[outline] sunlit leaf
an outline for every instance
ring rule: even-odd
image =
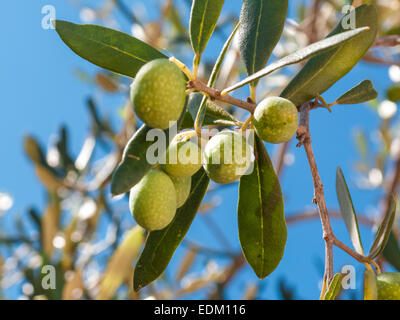
[[[189,30],[192,47],[195,53],[201,55],[205,48],[214,30],[221,12],[225,0],[193,0],[192,5],[190,19],[190,26]]]
[[[387,212],[386,212],[375,236],[375,239],[371,247],[370,252],[368,258],[373,259],[377,257],[384,249],[391,233],[392,228],[394,220],[396,213],[397,203],[394,197],[391,196],[390,206]]]
[[[223,93],[228,93],[265,76],[286,66],[298,63],[314,56],[324,53],[342,45],[345,42],[359,35],[359,34],[368,30],[365,26],[364,28],[358,28],[354,30],[347,31],[330,37],[312,44],[304,48],[300,49],[289,55],[277,61],[270,64],[266,67],[237,83],[223,90]]]
[[[284,206],[282,194],[279,181],[277,177],[267,152],[261,140],[256,136],[255,149],[255,156],[256,158],[253,171],[250,175],[245,175],[240,179],[239,190],[238,217],[239,237],[244,256],[258,277],[262,279],[272,273],[282,259],[287,239],[287,229],[284,214]]]
[[[352,242],[355,249],[359,254],[363,255],[364,253],[359,230],[358,222],[349,190],[341,169],[338,166],[336,176],[336,191],[337,197],[340,207],[340,211],[342,215],[344,220]]]
[[[400,272],[400,250],[398,241],[394,235],[393,232],[391,232],[386,245],[382,253],[385,259],[395,268]]]
[[[44,166],[40,165],[35,165],[35,170],[36,174],[39,179],[49,191],[54,191],[58,189],[63,187],[63,184],[61,180],[48,168]]]
[[[189,248],[189,249],[184,257],[180,263],[178,271],[177,271],[175,279],[178,281],[187,273],[192,266],[197,256],[197,249],[195,248]]]
[[[288,0],[244,0],[241,11],[240,16],[239,47],[241,55],[246,66],[248,75],[251,75],[263,68],[267,62],[272,52],[279,40],[283,30],[288,8]]]
[[[122,241],[110,259],[106,270],[101,281],[99,292],[97,298],[100,299],[111,299],[115,294],[118,288],[122,285],[124,281],[127,281],[133,267],[134,260],[137,257],[145,239],[145,235],[144,231],[141,227],[137,226],[126,232]]]
[[[207,117],[207,113],[210,118],[210,110],[216,121],[223,120],[234,120],[232,116],[221,107],[214,104],[208,103],[208,96],[204,95],[196,111],[196,115],[194,116],[194,120],[198,119],[198,126],[201,127],[204,123],[205,125],[214,124],[208,119],[204,119]],[[238,23],[226,41],[219,55],[211,73],[208,82],[208,86],[213,87],[216,81],[222,66],[224,60],[233,39],[238,29],[240,24]]]
[[[176,214],[172,222],[163,230],[150,232],[143,250],[135,268],[134,277],[134,290],[137,291],[158,278],[164,271],[167,267],[175,251],[187,233],[205,194],[209,183],[209,179],[204,169],[200,169],[192,178],[192,185],[189,197],[185,204],[177,210]]]
[[[363,5],[356,8],[354,13],[356,17],[356,28],[369,27],[370,29],[342,45],[310,59],[283,91],[281,96],[292,101],[297,106],[309,101],[318,95],[323,93],[352,69],[368,50],[375,40],[377,32],[377,13],[374,5]],[[343,26],[347,23],[342,20],[335,29],[335,30],[328,35],[328,38],[346,31]],[[342,19],[349,19],[346,16]]]
[[[336,103],[341,105],[348,104],[355,104],[369,101],[377,98],[378,94],[376,90],[375,90],[371,81],[369,80],[364,80],[356,86],[351,89],[344,94],[336,100]]]
[[[344,276],[340,273],[336,273],[338,274],[335,274],[329,285],[327,290],[324,296],[324,300],[335,300],[335,299],[339,294],[342,288],[342,284],[341,284],[343,277]]]
[[[57,32],[63,41],[77,54],[83,58],[101,67],[120,74],[134,78],[137,72],[145,63],[158,58],[165,58],[166,56],[151,46],[127,34],[107,28],[95,25],[80,25],[58,19],[55,23]]]

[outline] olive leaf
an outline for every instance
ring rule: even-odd
[[[263,68],[267,62],[280,38],[283,30],[288,8],[288,0],[244,0],[240,14],[239,49],[247,70],[248,75],[251,75]],[[257,81],[252,84],[255,86]]]
[[[43,149],[39,143],[34,137],[30,136],[26,136],[24,139],[24,150],[27,155],[33,163],[38,164],[45,166],[48,166],[45,155]]]
[[[340,292],[342,288],[341,284],[343,277],[344,276],[340,273],[336,273],[330,283],[326,292],[323,300],[335,300],[335,299],[338,295]]]
[[[101,280],[97,297],[98,300],[111,299],[117,290],[122,284],[123,282],[127,280],[131,272],[133,262],[137,257],[144,242],[145,238],[144,230],[139,226],[136,226],[125,233],[122,241],[109,260],[106,271],[104,273]]]
[[[345,93],[336,100],[335,104],[342,104],[340,105],[349,104],[355,104],[369,101],[377,98],[378,94],[376,90],[375,90],[371,81],[369,80],[365,80],[360,83]]]
[[[193,49],[196,54],[201,55],[205,49],[208,42],[214,30],[223,7],[224,0],[193,0],[191,11],[190,20],[190,36],[191,44]]]
[[[395,268],[400,272],[400,250],[399,245],[396,238],[393,233],[394,232],[391,232],[386,245],[382,253],[385,259]]]
[[[126,76],[134,78],[139,69],[146,63],[157,58],[166,58],[166,56],[151,46],[127,34],[107,28],[95,25],[80,25],[65,21],[60,20],[56,20],[55,24],[56,30],[63,41],[77,54],[83,58],[101,67]]]
[[[134,273],[134,289],[136,292],[159,277],[164,271],[168,265],[175,251],[187,233],[207,190],[208,186],[210,180],[202,167],[192,178],[192,184],[190,193],[188,199],[183,206],[178,209],[172,222],[167,227],[162,230],[150,232],[144,248],[136,265]]]
[[[143,177],[154,165],[149,163],[147,159],[147,153],[152,144],[159,143],[156,137],[154,142],[153,140],[147,138],[149,131],[154,131],[159,130],[160,134],[159,136],[166,137],[166,144],[161,144],[167,148],[173,137],[172,134],[180,128],[185,115],[188,99],[186,99],[185,106],[180,118],[174,126],[168,129],[162,130],[152,128],[146,125],[142,125],[134,134],[125,146],[120,164],[116,168],[112,177],[111,186],[111,191],[112,195],[117,195],[129,192],[131,188],[139,182]]]
[[[378,298],[377,279],[375,274],[372,270],[368,269],[365,270],[364,279],[364,300],[377,300]]]
[[[239,187],[238,217],[239,237],[244,256],[259,278],[262,279],[269,275],[278,265],[283,256],[287,238],[287,228],[284,215],[284,206],[282,194],[279,181],[267,152],[261,140],[256,136],[254,149],[256,158],[253,171],[250,175],[245,175],[241,177]]]
[[[339,166],[336,174],[336,193],[340,208],[340,211],[344,220],[352,242],[355,249],[359,254],[364,255],[364,252],[362,244],[359,230],[357,217],[354,208],[350,193],[346,182],[343,174]]]
[[[209,122],[208,124],[204,122],[206,114],[211,112],[218,117],[218,113],[222,113],[223,117],[214,119],[218,121],[223,120],[230,120],[234,121],[233,117],[221,107],[214,104],[212,108],[209,107],[208,98],[206,95],[204,95],[196,111],[196,114],[194,118],[195,122],[197,121],[198,127],[201,127],[203,124],[208,125],[217,123]],[[235,27],[231,34],[226,41],[217,59],[209,78],[208,83],[208,87],[213,87],[216,81],[222,66],[222,64],[230,46],[233,39],[239,27],[240,23],[238,23]],[[219,108],[220,112],[217,112]],[[231,119],[228,119],[230,115]]]
[[[370,29],[340,46],[310,59],[282,92],[281,96],[292,101],[296,105],[300,105],[314,98],[318,95],[323,93],[352,69],[368,50],[375,40],[377,32],[377,13],[374,5],[361,5],[354,9],[355,12],[349,14],[355,14],[356,20],[356,27],[369,27]],[[342,20],[338,25],[328,36],[328,38],[346,31],[342,25],[347,25]],[[343,19],[347,19],[346,15]]]
[[[368,258],[373,259],[377,257],[384,249],[391,233],[392,228],[396,212],[397,203],[395,199],[392,195],[391,197],[389,209],[386,213],[381,223],[375,236],[375,239],[371,248]]]
[[[154,129],[146,125],[143,125],[132,137],[128,142],[124,150],[121,162],[116,169],[112,177],[111,186],[111,191],[112,195],[117,195],[128,192],[132,187],[138,183],[147,172],[151,169],[153,165],[149,164],[146,158],[147,149],[155,142],[145,140],[149,131]]]
[[[312,44],[304,48],[300,49],[289,55],[277,61],[270,64],[264,68],[250,76],[235,84],[223,90],[222,94],[230,92],[265,76],[286,66],[298,63],[312,57],[326,52],[332,49],[342,45],[347,41],[357,36],[361,33],[368,31],[368,27],[362,27],[354,30],[348,31],[335,35]]]

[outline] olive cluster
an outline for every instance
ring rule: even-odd
[[[137,223],[148,230],[159,230],[164,228],[173,220],[177,209],[184,205],[190,194],[192,177],[202,166],[212,180],[221,184],[228,184],[238,180],[251,169],[254,158],[251,145],[240,131],[226,130],[220,132],[204,143],[195,142],[190,140],[190,135],[180,134],[174,139],[167,149],[164,158],[166,163],[161,163],[145,175],[139,183],[130,190],[130,209]],[[167,59],[158,59],[145,64],[138,73],[131,87],[131,97],[134,110],[137,116],[149,127],[165,130],[177,122],[184,109],[186,96],[186,82],[183,74],[177,65]],[[280,143],[288,140],[293,137],[297,129],[298,113],[296,106],[288,100],[278,97],[271,97],[263,100],[256,108],[253,121],[255,130],[258,136],[265,141],[273,143]]]

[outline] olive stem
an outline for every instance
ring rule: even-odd
[[[210,87],[200,80],[196,78],[188,81],[187,86],[187,90],[194,90],[203,94],[207,96],[212,101],[216,100],[225,103],[241,108],[248,111],[253,114],[257,106],[250,97],[247,101],[238,99],[228,94],[221,95],[221,91]],[[310,110],[315,109],[320,107],[327,108],[327,106],[323,103],[315,102],[310,106]],[[301,106],[297,107],[300,111]]]
[[[195,54],[195,56],[193,62],[193,77],[194,79],[197,78],[198,74],[198,70],[201,58],[201,55],[199,54]]]
[[[251,123],[253,119],[253,115],[249,115],[251,116],[242,124],[241,128],[241,132],[244,132],[250,124]]]
[[[365,264],[373,264],[377,271],[380,272],[379,266],[371,259],[353,250],[336,238],[333,232],[325,200],[323,185],[320,177],[315,158],[311,142],[311,135],[309,129],[309,111],[314,108],[318,101],[311,101],[300,106],[300,123],[297,132],[297,138],[300,142],[296,145],[299,147],[303,146],[307,156],[314,186],[314,197],[313,202],[317,205],[323,231],[323,237],[325,244],[325,260],[324,285],[320,296],[323,297],[326,284],[330,282],[333,276],[333,245],[334,245],[341,249],[358,261]]]
[[[299,142],[297,146],[299,147],[303,145],[305,150],[311,171],[312,178],[314,186],[314,197],[313,202],[317,205],[322,225],[323,233],[323,238],[325,242],[325,261],[324,284],[329,283],[333,276],[333,240],[334,236],[330,222],[327,208],[324,195],[323,186],[319,173],[316,162],[311,142],[311,137],[309,129],[309,113],[312,106],[315,102],[309,102],[304,104],[300,108],[300,123],[297,135]]]
[[[189,80],[193,80],[194,78],[193,74],[192,73],[184,63],[183,63],[179,60],[174,57],[170,57],[169,60],[170,61],[177,65],[180,70],[186,75]]]
[[[230,104],[246,110],[250,112],[250,113],[254,113],[254,111],[257,105],[252,102],[247,102],[233,97],[229,95],[221,96],[221,92],[219,90],[209,87],[199,79],[193,79],[188,82],[188,89],[195,89],[200,92],[208,96],[212,100],[216,100]]]

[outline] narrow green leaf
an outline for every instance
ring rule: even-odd
[[[394,220],[396,214],[396,210],[397,204],[395,199],[392,195],[391,199],[390,206],[388,211],[384,217],[380,225],[376,234],[375,239],[370,251],[368,258],[375,259],[384,249],[391,233],[392,228]]]
[[[42,165],[47,166],[46,156],[42,147],[39,143],[34,137],[30,136],[26,136],[24,139],[24,148],[25,152],[30,159],[33,163]]]
[[[226,41],[219,55],[211,73],[208,83],[208,87],[213,87],[216,81],[222,66],[222,64],[230,46],[233,39],[239,27],[240,23],[238,23],[235,27],[231,34]],[[194,119],[200,128],[204,123],[206,115],[212,111],[214,116],[218,116],[217,111],[219,107],[221,115],[223,114],[226,116],[231,115],[222,108],[214,104],[215,108],[214,106],[211,111],[208,102],[208,98],[205,94],[202,99],[198,109],[197,109],[195,118]],[[223,120],[232,120],[234,119],[229,119],[225,118],[219,118],[214,119],[218,121]]]
[[[154,165],[149,164],[146,158],[146,154],[148,149],[155,141],[146,141],[146,137],[149,131],[154,129],[144,124],[132,137],[127,144],[124,150],[121,162],[114,172],[111,183],[111,192],[113,195],[117,195],[128,192],[135,185],[139,182],[142,178]],[[166,129],[164,134],[168,134]]]
[[[395,268],[400,272],[400,250],[398,242],[396,238],[393,233],[392,231],[387,242],[387,243],[382,253],[387,262],[388,262]]]
[[[201,55],[205,49],[208,42],[214,30],[223,7],[224,0],[193,0],[191,11],[190,22],[190,36],[192,47],[194,51],[197,55]]]
[[[368,26],[371,29],[340,46],[320,55],[311,58],[282,92],[281,96],[290,100],[296,105],[300,105],[314,98],[319,94],[323,93],[352,69],[368,50],[375,40],[377,32],[377,13],[374,5],[361,5],[355,9],[355,12],[349,14],[354,14],[357,28]],[[327,36],[329,37],[347,31],[343,27],[346,23],[349,17],[345,16],[332,33]]]
[[[238,217],[239,237],[244,256],[259,278],[262,279],[269,275],[278,265],[283,256],[284,251],[287,238],[287,228],[284,215],[284,206],[282,194],[279,181],[267,152],[261,140],[255,136],[255,154],[256,158],[253,172],[249,175],[245,175],[240,179],[239,190]]]
[[[297,51],[271,64],[250,76],[222,91],[228,93],[265,76],[286,66],[298,63],[302,61],[312,57],[326,52],[332,49],[342,45],[347,41],[359,35],[360,33],[368,31],[367,26],[362,28],[358,28],[354,30],[344,32],[319,41]]]
[[[185,204],[177,210],[174,220],[163,230],[151,232],[148,237],[142,253],[136,265],[134,273],[134,289],[136,292],[159,277],[167,267],[175,251],[185,236],[195,216],[208,187],[209,179],[204,169],[200,169],[192,178],[192,185],[189,197]]]
[[[349,190],[346,181],[340,168],[338,166],[336,176],[336,193],[340,208],[340,211],[344,220],[352,242],[355,249],[358,253],[364,255],[364,252],[359,231],[358,222]]]
[[[143,124],[139,131],[138,129],[126,145],[122,156],[122,160],[114,172],[111,183],[111,191],[112,195],[117,195],[129,192],[131,188],[139,182],[142,178],[154,165],[148,163],[146,156],[148,150],[152,145],[156,143],[160,144],[156,137],[155,141],[147,141],[147,135],[150,130],[159,130],[162,136],[166,136],[166,147],[168,147],[170,141],[173,137],[173,133],[176,133],[180,128],[186,113],[188,100],[186,97],[185,107],[180,118],[175,126],[165,130],[155,129]]]
[[[240,16],[239,48],[247,70],[248,75],[251,75],[263,68],[267,62],[280,38],[283,30],[288,8],[288,0],[243,0],[243,3]]]
[[[376,300],[378,299],[378,295],[377,280],[375,273],[371,270],[367,269],[365,270],[364,281],[364,300]]]
[[[145,63],[158,58],[165,58],[166,56],[151,46],[127,34],[107,28],[95,25],[80,25],[65,21],[56,20],[56,30],[63,41],[77,54],[83,58],[101,67],[120,74],[134,78],[137,72]]]
[[[223,62],[234,37],[239,28],[240,24],[240,21],[235,27],[226,41],[223,46],[217,59],[215,63],[209,79],[208,81],[208,85],[209,87],[213,87],[216,81],[222,66]]]
[[[324,300],[335,300],[335,299],[338,295],[340,292],[342,288],[341,284],[343,277],[344,276],[340,273],[336,273],[338,274],[335,274],[329,285],[327,290],[324,296]]]
[[[343,105],[346,104],[354,104],[366,102],[377,98],[378,97],[378,93],[377,92],[374,88],[372,82],[369,80],[365,80],[360,83],[348,91],[337,99],[335,103]]]

